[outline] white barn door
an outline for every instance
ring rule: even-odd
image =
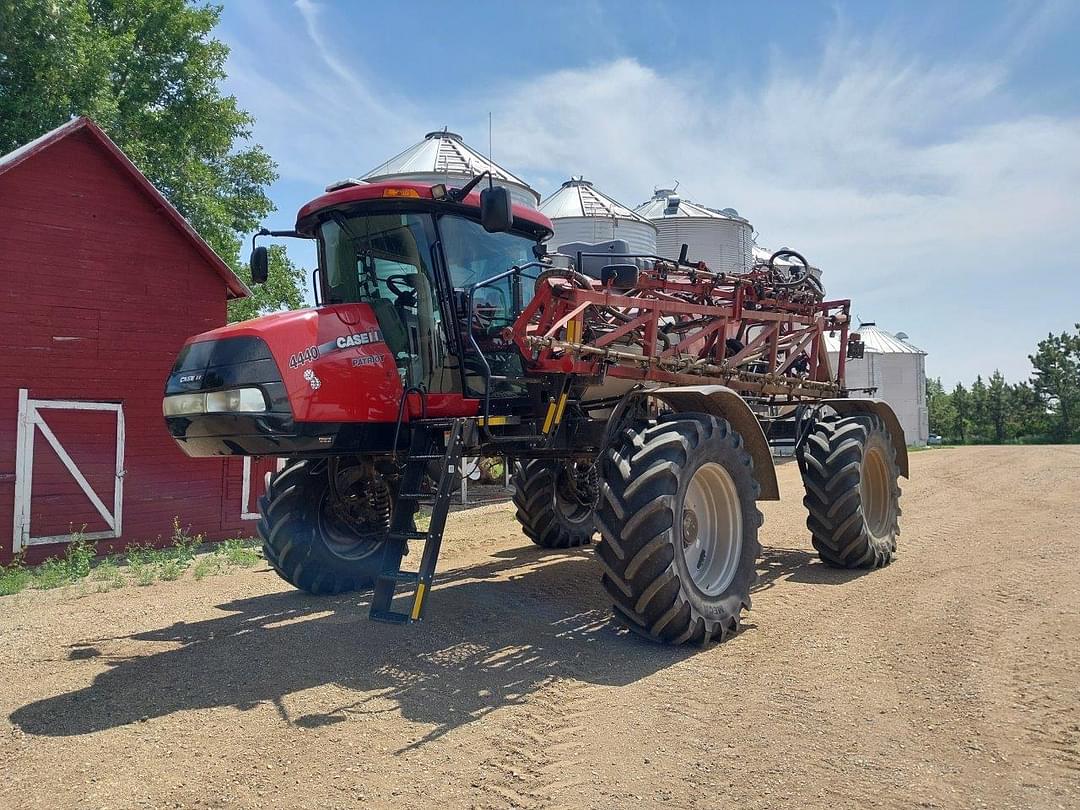
[[[265,491],[266,479],[272,472],[284,469],[287,460],[283,458],[276,459],[263,457],[255,459],[249,456],[244,456],[242,473],[241,520],[257,520],[261,517],[258,508],[258,500]]]
[[[91,540],[115,538],[122,534],[122,519],[124,460],[124,418],[122,404],[113,402],[90,402],[70,400],[39,400],[29,398],[28,389],[20,389],[17,432],[13,546],[14,554],[30,545],[63,542],[69,539],[69,535],[33,536],[31,524],[31,513],[36,436],[40,433],[106,525],[107,530],[85,533],[85,537]],[[47,423],[43,413],[50,411],[87,411],[110,412],[115,413],[115,480],[111,507],[107,505],[92,487]]]

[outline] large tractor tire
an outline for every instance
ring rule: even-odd
[[[561,549],[577,547],[590,543],[595,530],[594,511],[598,494],[595,472],[585,465],[553,460],[528,460],[516,464],[513,478],[516,515],[524,533],[533,543],[544,548]]]
[[[703,414],[666,414],[653,423],[625,430],[623,444],[605,453],[597,522],[602,538],[597,550],[604,571],[603,584],[614,601],[614,611],[634,631],[656,641],[674,644],[723,640],[739,630],[743,610],[750,608],[750,589],[757,577],[756,564],[760,551],[758,532],[763,518],[755,503],[760,489],[753,475],[753,463],[740,435],[725,420]]]
[[[259,500],[260,516],[258,529],[266,559],[279,576],[297,588],[313,594],[334,594],[370,587],[381,563],[381,551],[389,528],[392,500],[390,489],[382,479],[372,479],[361,466],[342,466],[337,473],[336,495],[331,489],[327,461],[303,460],[292,464],[270,478],[265,495]]]
[[[899,533],[900,493],[895,450],[884,422],[875,415],[849,417],[831,416],[819,420],[809,434],[799,454],[799,462],[805,488],[804,504],[808,510],[807,525],[812,535],[812,542],[823,562],[839,568],[876,568],[888,564],[893,558]]]

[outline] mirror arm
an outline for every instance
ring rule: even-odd
[[[486,175],[489,179],[489,188],[493,183],[493,177],[488,169],[480,174],[473,177],[466,185],[459,189],[449,189],[447,193],[451,200],[455,202],[459,202],[465,198],[481,181]]]

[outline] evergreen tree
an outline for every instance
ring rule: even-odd
[[[980,374],[971,387],[969,399],[970,405],[969,413],[970,425],[970,439],[973,443],[986,442],[991,434],[990,426],[987,388]]]
[[[987,388],[987,415],[994,442],[1001,445],[1005,442],[1007,434],[1007,425],[1010,405],[1009,398],[1009,390],[1002,375],[999,370],[995,370]]]
[[[1050,334],[1047,338],[1039,343],[1035,354],[1028,356],[1034,367],[1032,386],[1053,418],[1053,434],[1058,440],[1071,441],[1075,439],[1080,415],[1080,324],[1075,324],[1076,334],[1063,333],[1059,335]]]
[[[967,422],[969,417],[970,407],[970,396],[962,384],[958,382],[951,395],[951,403],[953,407],[954,417],[950,438],[962,444],[966,443],[968,438]]]

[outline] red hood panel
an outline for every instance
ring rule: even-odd
[[[189,343],[239,336],[258,336],[268,345],[283,379],[295,420],[306,422],[391,422],[395,420],[403,389],[394,358],[384,342],[374,312],[368,304],[355,303],[276,313],[213,330],[191,338]]]

